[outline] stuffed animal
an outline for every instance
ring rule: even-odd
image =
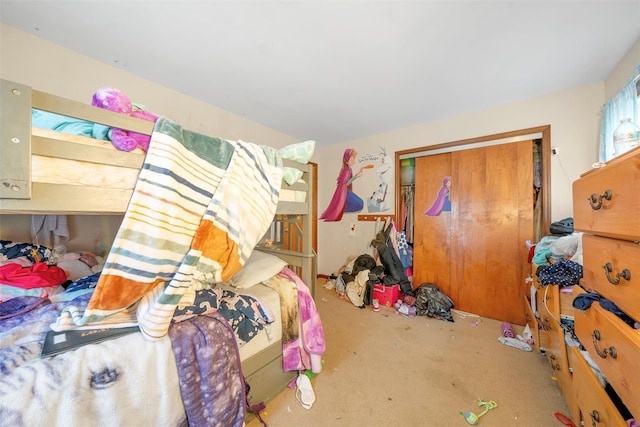
[[[145,120],[154,122],[158,119],[157,115],[136,104],[132,103],[129,97],[123,92],[117,89],[105,87],[98,90],[93,96],[91,105]],[[108,135],[115,148],[122,151],[131,151],[138,147],[146,152],[149,146],[150,136],[127,130],[116,128],[110,128]]]
[[[51,265],[55,265],[65,271],[68,280],[75,281],[81,278],[100,272],[104,266],[104,258],[100,257],[88,252],[68,252],[67,247],[63,245],[58,245],[52,249],[51,255],[47,261]]]

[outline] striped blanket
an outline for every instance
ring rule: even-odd
[[[147,155],[123,221],[110,252],[93,296],[86,308],[69,307],[52,327],[56,330],[108,324],[115,326],[136,323],[149,339],[158,339],[166,335],[172,317],[178,303],[188,304],[198,290],[209,287],[212,283],[226,281],[242,267],[274,217],[282,180],[282,161],[277,150],[256,144],[220,139],[189,131],[169,120],[160,118],[156,123]]]

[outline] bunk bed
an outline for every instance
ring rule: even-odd
[[[144,296],[130,306],[112,309],[103,300],[123,293],[123,284],[139,284],[145,274],[139,260],[127,261],[127,244],[134,233],[145,235],[134,224],[149,185],[140,182],[174,174],[170,170],[151,176],[148,171],[165,165],[155,151],[170,151],[177,143],[173,138],[188,133],[191,141],[179,141],[180,149],[192,142],[194,135],[164,117],[152,123],[32,89],[23,85],[2,79],[0,104],[0,214],[47,215],[123,215],[123,220],[93,294],[78,315],[65,300],[56,302],[28,300],[47,314],[40,318],[20,317],[5,319],[0,311],[0,402],[15,388],[25,388],[23,382],[36,381],[35,377],[50,375],[43,371],[86,370],[71,389],[59,390],[56,384],[61,378],[48,377],[45,384],[30,385],[30,389],[39,391],[22,403],[0,404],[0,418],[22,425],[33,423],[34,409],[47,411],[46,424],[72,425],[91,415],[94,424],[119,425],[144,422],[150,425],[194,425],[200,423],[188,413],[191,407],[212,418],[205,422],[210,426],[220,410],[228,409],[238,426],[244,421],[244,405],[250,402],[265,402],[284,389],[299,373],[282,356],[288,350],[282,334],[288,320],[282,315],[283,293],[275,291],[283,280],[298,286],[298,298],[310,295],[305,308],[314,308],[316,268],[312,241],[312,169],[309,164],[286,158],[282,151],[249,143],[212,138],[226,150],[243,150],[245,162],[263,152],[269,164],[254,175],[273,174],[283,182],[253,184],[278,190],[256,209],[272,223],[250,216],[245,208],[238,218],[216,218],[214,195],[194,232],[188,238],[195,242],[205,236],[223,240],[229,249],[224,261],[205,254],[213,248],[202,242],[180,254],[185,260],[193,256],[193,251],[203,254],[199,265],[186,265],[198,286],[172,294],[170,289],[186,261],[177,266],[171,281],[136,290]],[[239,369],[251,391],[241,401],[235,400],[225,408],[203,409],[205,390],[185,398],[190,391],[183,390],[183,375],[205,375],[193,367],[200,362],[198,354],[176,356],[177,343],[173,336],[191,328],[194,342],[186,347],[214,346],[233,363],[233,345],[202,343],[199,331],[209,328],[227,333],[230,329],[215,310],[196,317],[192,312],[204,291],[217,298],[235,294],[263,306],[271,322],[238,349]],[[139,319],[150,311],[188,314],[187,321],[159,321],[162,325],[156,330],[138,325],[141,331],[118,338],[88,345],[46,359],[58,361],[48,365],[32,355],[41,349],[48,328],[83,329],[129,314],[132,306]],[[31,126],[33,110],[50,112],[89,122],[151,135],[152,143],[147,154],[138,149],[130,152],[117,151],[110,142]],[[321,324],[315,312],[315,352],[311,363],[306,353],[298,365],[319,371],[318,358],[324,347]],[[219,230],[200,235],[205,222],[229,222],[222,237]],[[8,367],[2,357],[3,346],[28,349],[25,354],[13,355]],[[115,359],[119,353],[119,368],[91,364],[105,356]],[[198,140],[168,165],[181,164],[197,148]],[[138,251],[161,251],[141,236]],[[253,230],[252,236],[235,236],[233,230],[247,228]],[[277,273],[259,270],[265,266],[280,265],[274,257],[282,261]],[[171,185],[166,182],[152,182],[151,192]],[[216,163],[219,158],[210,153],[203,155]],[[129,262],[130,275],[120,266]],[[66,396],[61,406],[55,406],[61,395]],[[257,197],[257,186],[247,191]],[[128,403],[124,404],[120,395],[127,395]],[[79,379],[84,375],[91,388]],[[167,204],[151,208],[170,209]],[[7,332],[22,328],[18,335]],[[13,376],[12,368],[23,369]],[[111,415],[112,421],[100,419]]]

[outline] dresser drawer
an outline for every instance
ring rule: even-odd
[[[598,293],[613,302],[623,311],[634,319],[640,319],[640,245],[632,242],[594,236],[584,234],[583,239],[583,277],[580,283],[586,290]],[[603,266],[610,265],[610,271]]]
[[[555,374],[562,373],[569,374],[569,369],[566,348],[564,337],[564,329],[553,319],[548,325],[547,332],[549,337],[546,355],[551,366]]]
[[[528,297],[524,294],[524,317],[531,332],[531,336],[533,337],[533,343],[537,351],[540,351],[541,342],[540,341],[540,330],[538,326],[538,319],[533,312],[533,310],[531,307],[531,302]],[[546,339],[545,342],[542,348],[545,348],[546,344]]]
[[[567,347],[565,343],[565,330],[555,319],[551,319],[546,326],[546,335],[548,338],[546,350],[546,356],[553,371],[553,375],[560,389],[571,414],[572,419],[579,420],[580,411],[576,401],[573,386],[572,375],[569,368],[567,353]]]
[[[602,309],[598,302],[594,302],[591,307],[584,310],[574,309],[575,323],[575,332],[582,344],[591,356],[628,409],[636,418],[640,418],[640,373],[637,368],[640,357],[640,334],[612,313]],[[573,366],[574,373],[577,366]]]
[[[574,297],[572,292],[570,293],[563,292],[562,288],[559,293],[560,316],[573,319],[573,305],[572,305]]]
[[[640,189],[640,150],[636,149],[612,160],[600,169],[589,171],[573,183],[573,199],[574,229],[600,235],[630,240],[640,240]]]
[[[574,389],[573,381],[573,377],[571,373],[567,371],[555,371],[554,376],[559,387],[568,409],[572,420],[580,422],[580,408],[577,401]]]
[[[576,347],[571,347],[572,358],[575,362],[573,370],[573,385],[576,398],[585,426],[625,426],[627,425],[617,409],[605,391]],[[574,417],[574,424],[580,425],[578,421]]]
[[[540,285],[536,291],[537,307],[539,315],[545,329],[548,329],[547,325],[552,320],[559,321],[560,317],[559,292],[559,285],[548,285],[544,286]]]

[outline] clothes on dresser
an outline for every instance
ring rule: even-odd
[[[619,317],[626,323],[633,328],[636,322],[625,313],[617,307],[617,305],[611,301],[604,298],[596,293],[582,293],[573,299],[573,306],[581,310],[585,310],[591,307],[593,302],[598,301],[603,309],[611,312]]]
[[[537,272],[542,285],[547,285],[556,284],[560,287],[575,285],[579,284],[579,280],[583,277],[583,266],[571,260],[561,260],[544,267]]]
[[[552,257],[551,249],[551,245],[555,240],[559,239],[559,236],[544,236],[535,246],[534,253],[532,258],[532,262],[539,265],[543,265],[547,263],[548,259]]]
[[[531,262],[540,265],[544,265],[550,260],[565,260],[569,259],[579,264],[582,264],[582,232],[575,232],[571,234],[564,236],[551,235],[545,236],[536,244],[528,247],[530,251],[529,257]]]
[[[568,259],[579,264],[583,265],[582,244],[582,237],[583,233],[579,232],[575,232],[559,238],[551,243],[550,248],[553,257],[564,259]]]

